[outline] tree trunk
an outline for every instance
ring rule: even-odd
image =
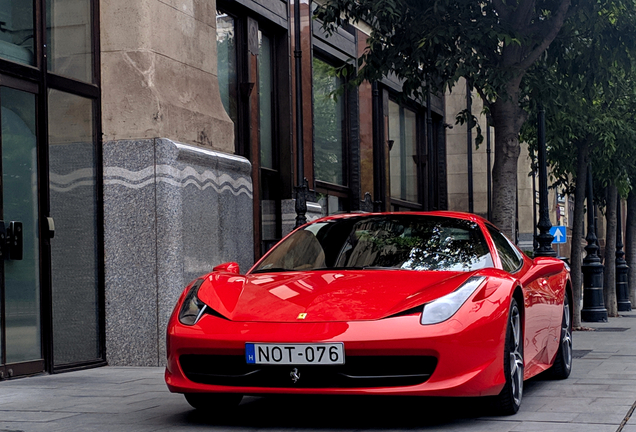
[[[629,194],[627,202],[626,227],[626,238],[625,242],[626,258],[629,269],[628,272],[628,283],[632,307],[636,306],[636,224],[636,192],[633,188]]]
[[[517,168],[520,151],[519,134],[521,127],[528,115],[518,107],[518,82],[515,89],[515,82],[510,82],[510,91],[511,97],[498,99],[491,107],[493,122],[495,130],[495,154],[492,177],[493,181],[492,212],[493,223],[511,239],[516,241],[517,180]]]
[[[574,196],[575,196],[574,213],[571,254],[571,274],[573,297],[573,320],[572,324],[575,328],[581,326],[581,318],[580,314],[582,294],[582,245],[585,210],[584,204],[586,195],[587,162],[588,146],[587,142],[579,144],[577,158],[576,185]]]
[[[606,235],[604,267],[604,299],[606,308],[609,316],[614,317],[618,316],[617,312],[617,308],[615,276],[616,271],[615,267],[616,249],[617,210],[617,187],[612,184],[607,187],[606,200]]]

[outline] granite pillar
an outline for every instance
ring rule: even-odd
[[[111,365],[159,366],[165,362],[165,328],[177,298],[189,281],[212,270],[213,266],[229,261],[237,261],[243,273],[251,266],[253,259],[253,237],[251,164],[244,158],[159,138],[154,139],[109,141],[104,143],[104,227],[107,361]]]

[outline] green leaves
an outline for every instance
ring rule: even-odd
[[[589,161],[592,165],[595,181],[602,186],[610,184],[618,185],[621,194],[625,196],[636,174],[636,74],[634,68],[634,56],[636,52],[636,3],[632,0],[583,1],[573,10],[562,31],[537,64],[526,74],[522,91],[528,97],[526,107],[532,114],[532,118],[536,118],[536,104],[542,102],[546,109],[548,155],[556,183],[566,184],[576,173],[574,156],[579,146],[590,145]],[[536,126],[529,122],[521,133],[532,149],[536,144]]]

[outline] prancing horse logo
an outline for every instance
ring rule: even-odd
[[[300,373],[298,369],[296,368],[295,368],[290,372],[290,376],[293,382],[293,383],[297,383],[297,382],[300,378]]]

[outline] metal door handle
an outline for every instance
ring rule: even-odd
[[[7,238],[9,257],[7,257],[11,260],[23,260],[23,226],[22,222],[15,221],[11,221],[7,230]]]
[[[54,219],[51,217],[47,217],[48,230],[50,239],[54,238],[55,232],[55,226]]]
[[[23,226],[22,222],[14,221],[9,222],[7,227],[4,222],[0,220],[0,259],[9,260],[23,260]]]
[[[8,259],[8,246],[6,228],[4,222],[5,221],[0,220],[0,260]],[[0,379],[2,379],[2,376],[0,376]]]

